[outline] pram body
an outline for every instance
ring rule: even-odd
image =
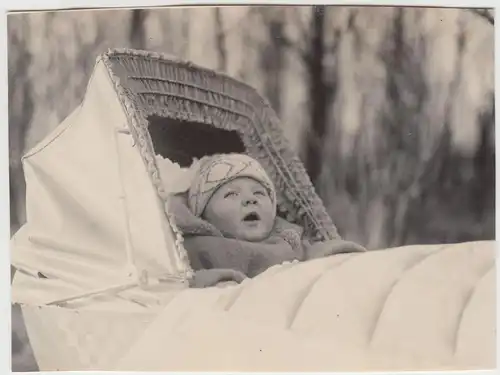
[[[445,245],[412,246],[363,253],[343,254],[297,264],[277,266],[244,283],[199,290],[188,288],[187,281],[192,274],[181,234],[165,210],[165,199],[172,191],[168,184],[176,179],[193,158],[216,152],[246,152],[260,161],[277,186],[280,215],[303,226],[311,242],[339,237],[303,167],[286,142],[273,109],[252,88],[229,77],[171,57],[146,51],[112,50],[99,57],[82,103],[57,129],[23,158],[27,189],[27,222],[12,239],[12,261],[17,270],[13,283],[13,303],[21,304],[28,332],[40,370],[209,371],[318,371],[493,368],[495,364],[495,254],[493,241]],[[158,154],[172,163],[160,167]]]

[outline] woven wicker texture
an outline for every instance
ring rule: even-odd
[[[154,160],[154,148],[148,129],[148,116],[155,116],[204,124],[221,129],[238,132],[249,155],[259,160],[273,180],[279,193],[278,202],[280,213],[288,219],[305,227],[305,235],[312,241],[338,238],[338,233],[322,202],[317,195],[301,162],[291,149],[283,134],[278,118],[267,102],[252,88],[225,75],[173,58],[155,53],[131,50],[111,50],[100,58],[106,63],[126,111],[131,119],[134,134],[152,175],[152,181],[156,186],[161,197],[165,198]]]

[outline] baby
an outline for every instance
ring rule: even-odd
[[[272,182],[257,161],[245,155],[239,154],[231,154],[227,155],[219,155],[203,159],[198,163],[198,172],[195,176],[188,193],[188,199],[189,207],[194,214],[204,219],[216,227],[225,237],[238,239],[253,242],[259,242],[268,238],[274,226],[276,215],[276,193]]]
[[[307,244],[302,240],[303,228],[289,222],[276,215],[276,192],[273,183],[260,164],[252,158],[243,154],[221,154],[203,158],[194,166],[195,172],[185,201],[179,196],[170,199],[169,211],[173,216],[176,224],[183,234],[184,245],[195,273],[190,286],[197,287],[208,287],[223,281],[233,281],[240,282],[247,277],[253,277],[274,265],[295,261],[309,260]],[[354,249],[339,252],[356,251],[362,248],[355,244]],[[320,256],[330,255],[330,250]]]

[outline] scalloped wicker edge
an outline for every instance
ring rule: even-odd
[[[112,49],[97,58],[105,64],[129,120],[132,135],[135,139],[152,181],[160,198],[165,202],[168,195],[163,188],[154,155],[152,140],[148,130],[147,114],[155,114],[161,116],[172,117],[172,113],[164,109],[157,108],[146,113],[137,102],[137,95],[128,90],[114,71],[112,59],[137,57],[146,60],[155,60],[165,63],[187,68],[217,79],[246,93],[247,99],[236,99],[252,108],[251,124],[253,129],[253,140],[262,155],[259,159],[271,169],[276,171],[279,176],[273,176],[280,179],[287,185],[288,193],[294,195],[290,200],[296,201],[304,215],[310,220],[318,234],[316,240],[325,240],[339,237],[337,231],[316,192],[300,160],[293,154],[279,125],[279,119],[268,102],[252,87],[227,75],[166,54],[147,51],[118,48]],[[192,273],[187,253],[183,245],[183,236],[165,208],[169,223],[176,237],[176,246],[182,261],[189,267],[185,277],[191,277]],[[183,113],[174,115],[186,120],[201,121],[194,113]],[[203,123],[209,122],[220,128],[228,128],[223,119],[221,124],[215,125],[212,119],[202,118]],[[269,127],[265,124],[270,122],[273,126]]]
[[[137,145],[153,184],[160,198],[164,203],[167,196],[161,181],[158,167],[156,163],[155,155],[151,139],[149,133],[147,120],[141,110],[130,97],[125,88],[121,83],[119,78],[113,71],[109,57],[112,51],[101,55],[96,60],[101,61],[106,66],[110,78],[118,94],[119,98],[128,120],[131,133]],[[167,221],[171,229],[175,235],[175,247],[180,257],[181,262],[185,265],[186,270],[183,276],[186,280],[192,278],[194,274],[190,264],[187,252],[183,245],[183,236],[181,232],[175,224],[171,216],[169,216]],[[168,215],[167,210],[164,210]]]

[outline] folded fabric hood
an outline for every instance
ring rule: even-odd
[[[88,290],[141,283],[162,279],[185,281],[192,273],[182,242],[182,237],[166,214],[164,202],[169,193],[161,179],[156,156],[159,154],[175,163],[188,164],[193,158],[216,152],[243,151],[260,161],[277,186],[279,214],[304,227],[306,236],[312,241],[339,238],[336,229],[326,212],[303,167],[288,145],[275,112],[254,89],[229,77],[165,55],[142,51],[115,49],[99,57],[87,88],[82,104],[39,144],[24,156],[23,163],[27,189],[27,222],[12,239],[12,264],[20,272],[42,280],[58,280],[73,288]],[[22,289],[18,281],[15,294]]]

